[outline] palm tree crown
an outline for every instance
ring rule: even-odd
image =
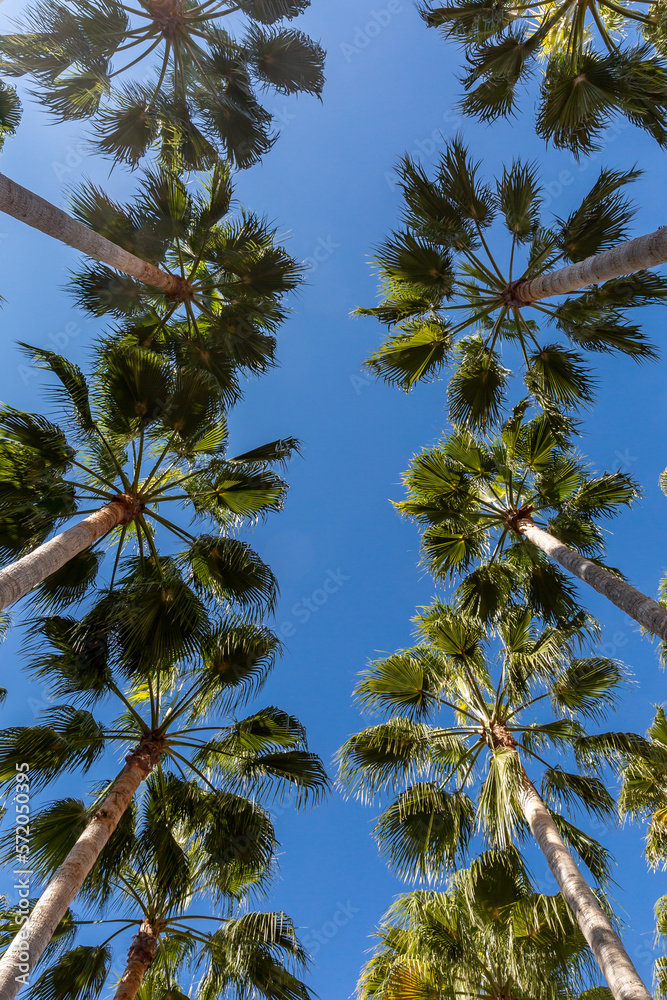
[[[303,92],[319,95],[322,89],[324,52],[305,34],[279,23],[297,16],[309,6],[310,0],[207,0],[140,0],[133,6],[114,0],[87,0],[75,3],[42,0],[26,10],[19,32],[0,37],[1,69],[10,76],[30,75],[36,81],[38,98],[58,121],[93,118],[96,147],[115,160],[135,165],[155,147],[163,161],[175,167],[198,169],[212,166],[220,149],[241,168],[257,162],[273,143],[272,115],[257,101],[257,87],[269,87],[285,95]],[[237,40],[232,33],[238,11],[251,21],[243,40]],[[137,80],[132,70],[139,65],[144,72],[143,80]]]
[[[530,541],[521,534],[524,521],[545,525],[553,536],[593,559],[603,552],[604,537],[601,522],[637,499],[639,487],[629,475],[619,472],[593,475],[557,424],[544,414],[528,420],[525,401],[496,435],[481,439],[462,429],[455,429],[436,447],[418,454],[406,475],[407,499],[396,505],[402,513],[424,525],[422,548],[427,565],[439,580],[460,579],[458,599],[462,608],[483,620],[494,619],[514,593],[523,593],[528,604],[548,621],[565,624],[581,613],[570,580]]]
[[[193,810],[192,827],[213,821],[217,838],[234,840],[234,815],[244,823],[255,822],[257,833],[244,849],[263,852],[273,843],[272,827],[261,803],[287,798],[302,806],[324,793],[328,784],[320,760],[308,750],[305,729],[297,719],[272,706],[255,712],[246,719],[238,718],[237,710],[257,694],[271,671],[281,644],[271,629],[235,614],[211,620],[198,603],[195,593],[171,579],[137,593],[130,583],[100,595],[80,621],[71,617],[51,616],[36,620],[31,627],[31,671],[49,685],[52,695],[66,701],[49,709],[37,726],[12,728],[2,732],[0,781],[10,781],[17,757],[31,761],[31,784],[36,791],[73,769],[85,773],[111,750],[135,753],[142,747],[150,754],[151,766],[164,790],[160,774],[168,762],[174,773],[170,792],[175,810]],[[69,800],[49,808],[41,821],[36,816],[34,860],[50,871],[57,867],[88,813],[81,803]],[[118,845],[107,855],[110,860],[123,854]],[[92,707],[104,712],[106,719],[92,715]]]
[[[663,147],[667,142],[667,69],[663,58],[667,53],[667,22],[661,4],[654,2],[638,5],[607,0],[587,0],[586,4],[568,0],[545,4],[532,0],[517,5],[510,0],[490,3],[485,0],[452,0],[442,6],[437,0],[429,0],[420,10],[428,26],[440,28],[446,38],[463,43],[471,67],[463,79],[466,95],[461,104],[463,111],[488,122],[514,113],[520,90],[533,73],[535,61],[542,60],[544,68],[537,122],[537,133],[561,148],[587,154],[601,147],[602,134],[614,115],[622,114],[633,124],[645,129]]]
[[[447,364],[453,368],[447,391],[451,421],[484,427],[498,418],[507,397],[510,374],[502,348],[519,349],[525,385],[537,403],[567,411],[592,401],[595,385],[579,350],[623,353],[639,361],[655,357],[655,350],[638,326],[628,321],[624,310],[664,299],[667,289],[665,278],[645,270],[595,286],[552,304],[523,300],[518,292],[523,282],[550,272],[562,261],[580,261],[623,241],[634,210],[621,192],[639,173],[604,170],[578,207],[566,217],[544,222],[541,213],[542,192],[535,165],[515,161],[491,187],[480,178],[480,164],[473,162],[460,138],[447,144],[434,180],[428,177],[421,166],[406,157],[399,166],[404,202],[404,228],[393,234],[378,248],[376,259],[383,284],[380,305],[357,313],[374,316],[393,331],[366,365],[377,376],[408,391],[418,382],[434,380]],[[567,348],[542,331],[550,326],[569,339]]]
[[[282,299],[301,282],[302,268],[276,240],[276,231],[252,213],[230,214],[233,191],[228,165],[218,164],[200,191],[189,192],[182,178],[165,171],[148,171],[142,175],[134,201],[126,205],[116,203],[93,184],[84,185],[72,196],[74,215],[94,231],[151,264],[163,267],[178,280],[175,294],[159,292],[103,264],[85,266],[74,278],[72,287],[80,305],[97,316],[110,315],[122,321],[119,335],[134,343],[172,354],[179,363],[193,363],[209,370],[229,399],[236,397],[238,373],[260,373],[275,361],[275,334],[286,314]]]
[[[110,504],[121,512],[107,540],[115,550],[109,584],[113,588],[119,568],[135,583],[172,579],[174,587],[185,572],[202,594],[259,610],[275,601],[276,582],[269,568],[246,543],[231,536],[237,528],[282,507],[286,486],[271,466],[286,459],[298,445],[293,439],[279,440],[237,457],[227,457],[227,421],[214,375],[195,366],[178,368],[162,354],[109,342],[103,350],[103,362],[88,380],[67,358],[36,348],[26,348],[34,359],[58,377],[57,397],[65,408],[67,433],[44,417],[4,407],[0,415],[0,460],[4,471],[0,505],[3,555],[6,560],[37,550],[58,524]],[[60,607],[80,598],[95,581],[103,554],[99,548],[87,547],[64,563],[41,584],[36,597],[43,605]],[[156,532],[163,527],[183,548],[175,558],[160,558],[156,546]],[[188,529],[192,520],[206,523],[214,530],[194,536]],[[129,555],[129,563],[120,562],[124,552]]]
[[[604,881],[609,875],[609,852],[562,815],[580,807],[599,817],[613,817],[616,806],[595,771],[623,738],[612,733],[587,736],[582,723],[602,717],[617,697],[624,671],[616,662],[598,657],[580,657],[573,655],[583,633],[578,629],[539,628],[530,609],[510,607],[497,627],[500,649],[497,670],[487,655],[488,636],[484,628],[451,607],[436,603],[416,617],[421,644],[378,661],[363,675],[356,692],[361,707],[390,714],[391,719],[351,737],[340,753],[340,780],[348,790],[368,799],[399,792],[380,816],[374,831],[382,853],[401,877],[437,879],[456,866],[467,851],[473,834],[479,830],[489,847],[503,849],[524,839],[528,828],[518,799],[525,765],[541,772],[542,792],[561,835],[580,856],[597,879]],[[571,754],[576,768],[571,772],[545,757],[563,758],[564,752]],[[438,718],[443,710],[451,716],[443,726]]]
[[[590,984],[592,969],[591,954],[580,931],[561,896],[549,896],[537,892],[518,854],[512,850],[487,852],[451,877],[447,892],[420,890],[399,896],[388,911],[377,934],[381,943],[363,971],[357,991],[361,1000],[453,1000],[457,997],[477,997],[492,1000],[529,997],[540,1000],[574,997]],[[599,1000],[610,997],[609,991],[599,987]]]
[[[271,706],[239,719],[236,711],[262,687],[281,645],[272,631],[242,616],[217,612],[215,619],[167,561],[151,581],[130,576],[99,597],[81,620],[54,615],[33,624],[34,656],[31,667],[62,703],[54,705],[35,726],[10,728],[0,734],[0,783],[13,782],[18,758],[31,761],[31,788],[36,792],[59,777],[76,771],[86,773],[106,760],[110,750],[129,752],[118,776],[97,786],[92,804],[73,798],[57,801],[32,814],[31,865],[49,883],[22,931],[28,934],[31,970],[48,948],[52,936],[77,893],[103,906],[119,865],[139,863],[128,828],[136,808],[137,790],[144,811],[158,792],[168,812],[213,858],[207,870],[219,867],[216,884],[234,897],[247,885],[261,886],[273,861],[276,841],[267,807],[276,801],[302,806],[318,800],[329,786],[321,761],[308,750],[305,730],[297,719]],[[0,980],[9,997],[17,992],[14,955],[23,948],[17,935],[0,962]],[[16,849],[8,839],[3,846],[8,856]]]

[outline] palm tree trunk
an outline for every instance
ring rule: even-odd
[[[126,968],[120,980],[113,1000],[134,1000],[143,981],[145,975],[154,960],[159,941],[159,928],[149,920],[145,919],[136,935],[128,952]]]
[[[0,961],[0,1000],[13,1000],[22,984],[16,977],[21,973],[32,971],[49,943],[58,925],[117,826],[140,784],[145,780],[159,758],[160,753],[154,742],[142,742],[126,759],[126,764],[118,778],[35,906],[30,916],[16,936]]]
[[[599,283],[667,262],[667,227],[663,226],[652,233],[621,244],[611,249],[530,280],[519,281],[511,288],[516,299],[526,305],[538,300],[556,295],[567,294],[589,285]]]
[[[81,251],[93,258],[167,294],[178,294],[182,289],[182,279],[150,264],[106,239],[49,202],[0,173],[0,210],[42,232],[57,239],[71,247]]]
[[[0,611],[26,594],[77,555],[115,527],[128,521],[128,501],[124,498],[118,498],[43,544],[33,551],[0,571]]]
[[[519,795],[521,808],[533,834],[541,849],[568,905],[573,913],[616,1000],[651,1000],[651,995],[643,983],[621,941],[573,859],[561,837],[550,814],[524,770],[524,779]]]
[[[571,549],[545,530],[537,526],[530,517],[524,517],[517,522],[517,531],[572,574],[588,584],[641,625],[667,642],[667,609],[652,599],[620,579],[608,570],[598,565]]]

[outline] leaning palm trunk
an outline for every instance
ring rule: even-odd
[[[17,934],[0,961],[0,1000],[13,1000],[23,983],[17,977],[32,971],[49,943],[56,929],[114,831],[138,788],[147,777],[159,758],[159,752],[154,745],[141,743],[127,758],[125,767],[82,834],[36,904],[28,920]]]
[[[565,899],[577,921],[610,988],[615,1000],[651,1000],[651,995],[646,988],[611,923],[599,905],[593,892],[583,877],[563,841],[550,814],[532,783],[525,773],[519,796],[521,808],[533,834],[545,856],[551,871],[558,884]]]
[[[600,566],[571,549],[548,532],[536,525],[531,518],[524,517],[517,522],[517,531],[550,557],[561,564],[569,572],[588,584],[641,625],[667,642],[667,609],[625,582],[606,569]]]
[[[139,931],[134,937],[128,953],[126,968],[120,980],[113,1000],[134,1000],[143,981],[145,975],[154,960],[159,941],[159,928],[146,918],[142,924]]]
[[[144,261],[101,236],[44,199],[16,183],[0,173],[0,210],[17,219],[85,254],[167,294],[177,295],[182,289],[182,279],[178,276],[170,274]]]
[[[134,512],[130,512],[129,498],[119,497],[78,523],[40,546],[30,553],[0,571],[0,611],[25,595],[81,552],[114,528],[131,520]]]
[[[597,284],[655,266],[667,262],[667,227],[661,227],[655,232],[618,245],[611,249],[533,279],[520,281],[513,286],[513,293],[517,301],[526,304],[555,295],[568,294],[588,285]]]

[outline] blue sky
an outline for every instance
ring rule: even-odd
[[[604,151],[577,166],[568,154],[548,151],[532,132],[532,113],[487,127],[460,118],[456,110],[461,56],[425,27],[410,0],[315,0],[301,24],[329,50],[324,100],[269,98],[267,103],[283,120],[282,137],[263,164],[237,178],[239,200],[277,221],[294,255],[311,263],[307,284],[293,301],[294,314],[280,335],[280,368],[250,387],[232,419],[232,446],[237,453],[266,440],[294,434],[303,440],[303,456],[289,468],[291,490],[285,512],[257,528],[250,540],[276,572],[283,590],[276,625],[286,627],[287,652],[258,703],[280,705],[306,722],[312,747],[328,762],[346,737],[363,724],[350,699],[355,677],[370,657],[411,643],[410,617],[437,592],[419,566],[416,528],[396,516],[388,500],[401,497],[400,476],[415,451],[433,442],[445,426],[443,382],[419,388],[410,397],[375,383],[360,371],[364,357],[378,345],[381,331],[375,321],[350,318],[354,306],[375,303],[376,285],[367,257],[373,245],[397,222],[399,197],[392,166],[405,150],[433,163],[444,141],[461,129],[474,154],[484,158],[488,178],[516,155],[538,160],[554,213],[564,216],[593,181],[602,163],[625,168],[638,163],[646,173],[632,191],[638,204],[637,235],[664,223],[664,156],[649,138],[630,126],[609,130]],[[375,924],[401,886],[380,861],[370,831],[376,811],[333,795],[318,811],[297,814],[287,809],[276,820],[282,846],[281,877],[270,902],[293,915],[315,957],[310,983],[322,1000],[339,1000],[351,994]],[[597,405],[585,422],[582,448],[597,469],[623,467],[643,483],[645,498],[609,527],[609,562],[622,567],[636,586],[653,596],[667,567],[667,500],[659,490],[658,476],[667,463],[664,435],[667,401],[663,363],[639,368],[629,361],[602,357],[597,366],[601,382]],[[78,255],[2,216],[0,292],[4,297],[0,399],[13,405],[36,409],[39,378],[25,367],[14,340],[55,348],[84,363],[98,324],[79,313],[62,286]],[[2,171],[54,202],[62,202],[64,188],[89,176],[105,183],[109,165],[86,151],[79,125],[55,126],[27,98],[24,124],[3,153]],[[640,828],[599,832],[617,856],[618,905],[625,909],[628,947],[643,977],[651,977],[654,901],[664,890],[664,877],[646,872]],[[584,598],[605,627],[605,651],[626,661],[637,677],[616,726],[641,732],[650,724],[653,704],[665,700],[665,681],[652,646],[622,614],[591,593]],[[21,632],[17,628],[1,650],[9,696],[4,711],[5,724],[28,723],[44,697],[21,673]],[[658,345],[664,340],[662,312],[647,308],[641,318]],[[109,183],[115,193],[130,194],[133,177],[116,169]],[[540,882],[552,889],[541,859],[533,859]],[[4,0],[3,14],[20,11],[17,0]],[[533,92],[522,106],[532,112]]]

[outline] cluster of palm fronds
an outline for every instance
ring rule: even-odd
[[[449,426],[434,446],[415,455],[404,478],[405,496],[394,506],[420,527],[422,563],[448,597],[418,611],[415,645],[371,664],[356,689],[360,708],[385,718],[350,738],[339,753],[339,778],[346,792],[383,807],[374,829],[381,855],[404,880],[446,884],[446,891],[420,890],[398,898],[378,930],[379,944],[358,985],[363,1000],[443,1000],[456,997],[512,998],[633,996],[651,997],[625,948],[607,893],[612,861],[605,845],[579,824],[578,811],[602,827],[623,815],[650,820],[646,854],[652,866],[667,860],[667,761],[664,711],[661,707],[647,736],[598,729],[610,709],[619,709],[628,671],[622,664],[594,653],[601,632],[584,605],[573,577],[592,587],[659,639],[664,663],[667,638],[667,582],[657,601],[633,588],[620,570],[605,565],[605,522],[639,498],[640,485],[623,470],[594,472],[577,448],[581,418],[600,390],[590,359],[597,353],[624,355],[639,363],[658,360],[658,351],[636,319],[639,308],[664,304],[667,282],[651,268],[667,260],[664,230],[630,240],[634,209],[625,192],[641,173],[603,168],[588,192],[567,214],[546,216],[538,165],[517,158],[489,181],[461,138],[455,137],[430,170],[409,156],[398,162],[402,224],[375,249],[374,260],[381,283],[378,305],[356,310],[379,321],[387,333],[365,365],[377,378],[407,392],[443,377]],[[619,111],[666,145],[667,97],[663,12],[656,2],[638,10],[628,3],[497,3],[454,1],[420,8],[425,21],[464,46],[468,64],[462,110],[487,122],[514,113],[519,92],[540,57],[544,68],[537,133],[580,156],[596,149],[605,125]],[[531,841],[542,850],[562,896],[540,895],[518,851]],[[658,995],[665,996],[667,962],[656,964]],[[606,784],[614,770],[623,788],[617,803]],[[658,932],[667,933],[664,899],[658,904]],[[486,852],[467,869],[464,862],[480,842]],[[591,873],[589,887],[573,857]],[[600,987],[591,953],[608,986]]]
[[[75,3],[50,0],[28,7],[18,31],[0,38],[0,69],[14,78],[29,75],[37,82],[36,96],[56,121],[91,119],[93,146],[114,160],[135,166],[147,155],[158,155],[162,162],[176,169],[203,169],[213,167],[221,151],[240,168],[256,163],[275,141],[272,114],[258,101],[257,90],[269,87],[282,94],[322,93],[324,54],[320,46],[300,31],[284,25],[308,7],[311,0],[243,0],[238,5],[228,0],[140,0],[138,8],[113,0],[87,0]],[[246,16],[245,34],[239,39],[231,33],[239,25],[233,15],[239,11]]]
[[[29,851],[18,859],[48,891],[21,911],[7,898],[1,925],[0,992],[12,997],[25,981],[33,998],[96,998],[112,987],[117,998],[263,996],[273,1000],[308,1000],[302,976],[308,960],[287,914],[255,909],[275,879],[278,839],[270,811],[276,802],[304,808],[325,794],[329,780],[298,719],[274,706],[241,710],[260,693],[282,650],[269,623],[279,593],[273,572],[240,533],[283,506],[287,488],[282,471],[300,443],[287,434],[237,455],[230,447],[230,412],[243,398],[244,383],[276,364],[277,335],[288,313],[286,298],[301,282],[302,268],[279,242],[274,226],[233,203],[233,168],[253,165],[275,142],[271,116],[259,101],[258,90],[320,94],[324,54],[318,44],[287,24],[309,6],[309,0],[244,0],[240,5],[182,0],[142,0],[138,9],[110,0],[36,3],[25,12],[23,26],[0,40],[1,67],[6,76],[32,76],[38,98],[56,120],[89,119],[91,141],[114,160],[134,166],[152,156],[126,205],[87,183],[71,196],[71,216],[52,206],[43,230],[92,254],[70,283],[77,305],[107,322],[85,373],[67,357],[21,342],[21,349],[47,378],[48,412],[32,413],[4,404],[0,412],[0,551],[8,566],[0,572],[3,608],[28,594],[25,649],[33,676],[48,687],[52,704],[32,725],[0,731],[0,781],[12,795],[18,775],[35,797],[69,774],[88,775],[93,787],[76,797],[33,799]],[[22,110],[15,89],[3,84],[0,94],[1,136],[15,132]],[[17,865],[14,832],[0,846],[5,863]],[[16,979],[16,963],[28,948],[27,975]],[[208,171],[188,180],[183,171]]]
[[[222,996],[307,1000],[306,955],[289,916],[250,909],[272,883],[278,842],[270,810],[275,801],[303,807],[322,798],[329,780],[298,719],[274,705],[239,714],[258,695],[282,648],[268,621],[276,606],[278,581],[240,532],[283,507],[285,466],[300,444],[286,434],[238,455],[229,445],[229,417],[247,381],[276,364],[277,336],[303,272],[266,221],[233,205],[232,170],[257,164],[277,137],[259,91],[320,96],[324,51],[291,23],[311,0],[85,0],[37,0],[0,44],[0,73],[31,79],[37,99],[55,121],[84,120],[93,149],[140,172],[132,199],[121,205],[91,182],[72,193],[70,216],[0,175],[1,209],[88,255],[70,286],[79,307],[110,324],[96,342],[87,373],[64,356],[21,342],[21,349],[48,378],[48,413],[0,408],[0,609],[28,596],[25,650],[31,675],[48,685],[53,704],[32,725],[0,731],[0,783],[20,797],[74,773],[95,778],[92,794],[42,801],[33,810],[28,850],[18,858],[48,890],[19,913],[8,899],[0,918],[0,996],[10,1000],[30,977],[31,1000],[94,1000],[114,983],[116,1000],[214,1000]],[[598,391],[589,358],[600,351],[653,362],[659,353],[634,318],[638,309],[666,301],[667,282],[650,268],[667,259],[664,231],[628,241],[634,210],[624,190],[641,172],[605,169],[569,216],[545,218],[538,168],[517,159],[489,184],[459,137],[448,143],[433,175],[408,157],[400,164],[404,224],[376,250],[382,301],[358,313],[375,316],[389,332],[367,368],[406,392],[447,372],[448,431],[436,445],[413,458],[399,510],[421,526],[424,564],[451,593],[418,613],[417,644],[372,664],[356,689],[360,706],[386,718],[349,739],[339,754],[341,784],[383,807],[374,831],[382,854],[401,877],[448,884],[403,896],[390,908],[358,989],[365,1000],[650,1000],[625,948],[609,897],[612,856],[574,813],[608,825],[621,813],[649,820],[646,856],[656,866],[667,859],[667,724],[660,708],[647,736],[599,729],[628,684],[625,666],[590,650],[600,634],[571,578],[592,586],[667,647],[667,583],[654,601],[604,562],[604,521],[637,499],[640,486],[623,471],[593,473],[576,448],[579,422]],[[619,113],[667,146],[667,21],[658,0],[527,2],[454,0],[421,8],[423,18],[466,49],[463,111],[489,122],[516,112],[518,91],[543,59],[537,133],[580,157],[599,147],[603,128]],[[562,892],[540,892],[519,850],[533,837]],[[0,85],[0,142],[17,130],[22,108],[14,87]],[[2,862],[18,862],[14,832],[0,841]],[[607,787],[611,766],[622,783],[619,803]],[[667,995],[667,962],[657,964],[659,994]],[[658,907],[658,930],[667,933],[665,900]],[[193,193],[184,175],[205,171]],[[480,839],[485,853],[464,867]]]

